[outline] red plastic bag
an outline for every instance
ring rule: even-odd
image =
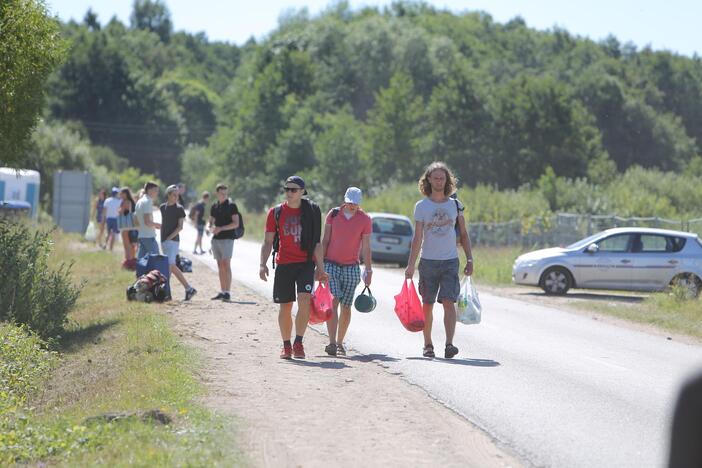
[[[333,311],[333,298],[328,287],[323,283],[320,282],[315,290],[312,294],[309,322],[311,324],[317,324],[325,322],[331,318]]]
[[[417,293],[413,280],[409,280],[409,284],[405,279],[401,292],[395,296],[395,311],[403,326],[410,332],[418,332],[424,330],[425,322],[422,304]]]

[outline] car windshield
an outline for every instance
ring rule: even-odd
[[[389,234],[405,236],[412,236],[412,229],[411,224],[404,220],[387,218],[374,218],[372,223],[373,233],[382,234]]]
[[[572,244],[567,246],[566,249],[578,249],[583,248],[592,243],[596,240],[602,236],[602,233],[598,233],[576,242]]]

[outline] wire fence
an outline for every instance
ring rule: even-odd
[[[673,220],[657,217],[622,217],[614,215],[586,215],[562,213],[547,217],[539,217],[522,220],[515,220],[499,223],[469,223],[469,230],[473,245],[489,246],[520,246],[529,248],[536,247],[563,246],[573,243],[583,238],[609,228],[622,227],[650,227],[692,232],[702,235],[702,218],[686,220]]]

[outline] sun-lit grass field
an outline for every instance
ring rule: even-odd
[[[181,344],[171,329],[164,305],[126,302],[125,289],[134,279],[134,273],[119,269],[119,255],[100,251],[74,237],[57,235],[52,258],[54,262],[74,260],[74,281],[85,283],[79,302],[70,316],[71,322],[57,349],[59,357],[48,376],[28,398],[26,409],[10,409],[11,413],[0,415],[10,419],[16,430],[0,435],[0,466],[15,463],[46,463],[59,466],[196,466],[229,466],[242,463],[236,451],[232,423],[212,414],[195,401],[205,391],[193,375],[200,364],[195,351]],[[169,424],[162,424],[140,417],[145,411],[160,411],[172,420]],[[132,415],[109,423],[103,416],[111,413]]]

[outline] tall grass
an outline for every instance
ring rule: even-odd
[[[73,273],[78,281],[85,280],[85,286],[60,343],[60,361],[41,387],[45,390],[30,397],[25,408],[7,408],[4,416],[14,424],[9,430],[0,430],[0,465],[19,463],[47,463],[59,466],[229,466],[242,463],[234,445],[231,423],[211,414],[194,401],[204,392],[194,375],[200,362],[192,350],[182,345],[172,331],[163,305],[126,302],[124,290],[134,279],[133,274],[114,267],[119,264],[118,255],[95,250],[72,237],[55,235],[55,249],[49,264],[59,263],[69,258],[75,259]],[[169,425],[156,424],[138,417],[130,417],[113,422],[101,419],[89,422],[88,418],[112,412],[137,415],[145,410],[159,410],[173,419]],[[32,365],[40,365],[46,359],[38,357]]]

